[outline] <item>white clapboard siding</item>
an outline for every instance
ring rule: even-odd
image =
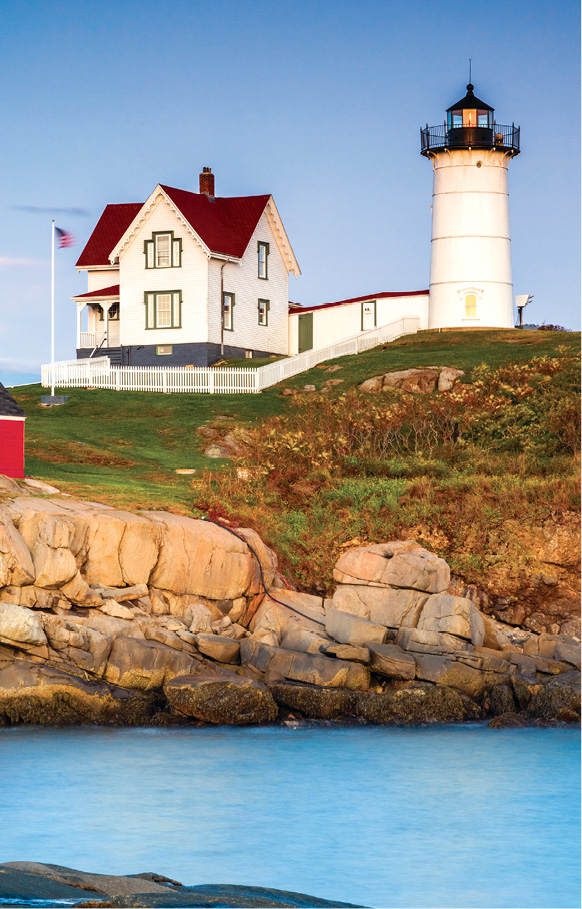
[[[308,351],[261,367],[162,367],[112,366],[107,357],[58,362],[54,364],[54,384],[58,387],[87,387],[126,391],[142,391],[168,393],[195,393],[228,394],[256,393],[293,376],[300,374],[325,361],[359,353],[407,334],[417,333],[420,323],[419,317],[406,317],[328,347]],[[44,364],[40,373],[43,387],[51,386],[51,364]]]

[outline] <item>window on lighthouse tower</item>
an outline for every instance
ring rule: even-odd
[[[477,317],[477,299],[476,294],[472,293],[465,294],[465,318],[473,319]]]

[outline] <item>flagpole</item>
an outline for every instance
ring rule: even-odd
[[[55,218],[51,219],[51,396],[54,397],[55,393],[55,323],[55,261],[54,257],[55,251]]]

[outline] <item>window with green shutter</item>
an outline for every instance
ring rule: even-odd
[[[145,319],[146,329],[181,328],[181,313],[182,295],[181,291],[162,291],[158,292],[146,292],[144,297],[145,309]]]
[[[182,239],[174,237],[174,231],[152,232],[152,237],[144,242],[145,269],[177,267],[181,267],[182,261]]]

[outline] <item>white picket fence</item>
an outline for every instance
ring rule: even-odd
[[[107,356],[70,361],[61,361],[54,364],[54,386],[61,388],[72,387],[99,388],[123,391],[142,391],[168,393],[192,393],[225,394],[257,393],[282,381],[306,371],[320,363],[340,357],[359,353],[407,334],[415,333],[420,328],[420,319],[416,317],[405,317],[382,327],[364,332],[354,337],[324,348],[312,350],[259,367],[164,367],[112,366]],[[44,387],[51,387],[51,364],[44,364],[41,369],[41,382]]]

